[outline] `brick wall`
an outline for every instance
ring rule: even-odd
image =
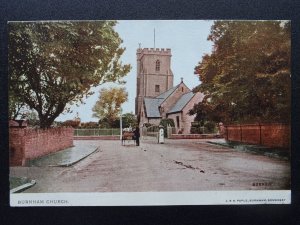
[[[250,144],[254,144],[266,146],[271,147],[276,147],[289,148],[290,144],[290,126],[286,124],[272,123],[274,124],[253,124],[233,125],[229,125],[225,126],[226,130],[225,136],[226,140],[240,142]]]
[[[171,134],[170,139],[212,139],[219,138],[216,134]]]
[[[24,165],[25,163],[25,159],[24,155],[25,147],[24,141],[25,141],[24,137],[25,133],[25,128],[10,128],[9,131],[9,142],[10,164],[11,166]]]
[[[9,130],[10,161],[10,166],[18,166],[26,164],[26,160],[35,158],[73,146],[73,128],[53,128],[44,130],[40,129],[35,129],[14,127],[10,127]]]

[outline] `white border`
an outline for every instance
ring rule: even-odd
[[[214,191],[180,192],[125,192],[89,193],[15,193],[10,195],[10,206],[15,207],[42,206],[150,206],[173,205],[239,205],[284,204],[291,204],[291,190],[268,190],[266,191]]]

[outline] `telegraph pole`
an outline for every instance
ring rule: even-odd
[[[122,108],[120,108],[120,140],[122,140]]]

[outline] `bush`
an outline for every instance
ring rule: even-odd
[[[63,122],[63,126],[70,126],[74,128],[77,128],[79,126],[80,122],[80,121],[71,120],[67,120]]]
[[[215,132],[216,128],[216,126],[215,122],[209,121],[207,121],[204,125],[204,126],[209,134],[210,133],[211,133]]]
[[[84,129],[93,128],[99,128],[99,124],[96,122],[84,122],[86,123],[81,123],[81,128],[86,128]]]
[[[196,127],[192,126],[190,130],[190,133],[193,134],[203,134],[203,129],[200,127]]]
[[[216,132],[216,123],[211,121],[207,121],[203,123],[201,122],[192,122],[192,125],[190,131],[191,134],[199,134],[208,133],[212,133]]]

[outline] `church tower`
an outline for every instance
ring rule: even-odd
[[[138,48],[136,53],[137,57],[137,80],[136,89],[135,110],[135,114],[139,116],[144,97],[155,97],[173,87],[173,74],[171,68],[171,49],[147,48]]]

